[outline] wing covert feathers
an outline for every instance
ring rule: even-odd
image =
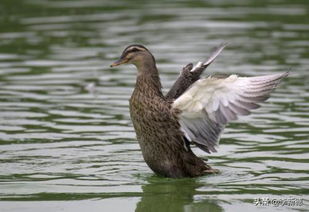
[[[280,81],[288,75],[288,72],[284,73],[261,76],[253,77],[239,77],[236,75],[232,75],[226,78],[208,77],[197,81],[172,103],[172,107],[181,111],[179,116],[181,127],[189,141],[196,143],[198,147],[208,152],[216,152],[215,148],[218,144],[219,138],[223,130],[225,125],[231,121],[236,120],[241,115],[249,115],[251,110],[258,108],[260,103],[268,99],[272,90],[276,88]]]

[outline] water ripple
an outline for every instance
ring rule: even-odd
[[[32,200],[32,205],[23,204],[23,211],[39,211],[54,203],[48,200],[53,200],[66,210],[71,200],[81,200],[86,205],[77,207],[76,211],[93,210],[87,199],[95,200],[111,211],[123,203],[133,210],[142,211],[155,207],[159,211],[164,211],[167,205],[174,211],[227,211],[252,209],[254,198],[266,196],[276,198],[291,197],[308,199],[308,140],[309,136],[308,93],[308,29],[306,3],[302,1],[296,3],[285,0],[265,2],[223,1],[190,1],[166,2],[162,9],[162,2],[116,1],[81,0],[69,1],[28,0],[21,3],[24,10],[16,8],[14,3],[4,3],[4,7],[15,8],[7,22],[0,20],[3,25],[0,35],[0,188],[0,200]],[[221,174],[193,179],[170,180],[154,176],[143,160],[129,116],[128,102],[135,83],[136,71],[133,66],[123,66],[113,69],[108,68],[112,61],[119,57],[124,46],[133,43],[145,43],[156,57],[165,89],[172,85],[182,67],[188,63],[202,60],[209,55],[210,49],[223,41],[231,43],[205,73],[236,73],[249,76],[290,71],[290,76],[285,79],[270,99],[251,115],[228,125],[222,137],[218,153],[208,155],[194,147],[194,151],[200,156],[209,159],[209,163],[220,170]],[[19,211],[19,202],[12,203],[3,201],[0,205],[11,211]]]

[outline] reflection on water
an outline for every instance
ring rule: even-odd
[[[151,177],[147,181],[149,183],[142,186],[143,191],[141,200],[137,205],[137,207],[135,211],[140,212],[149,211],[151,212],[162,211],[218,211],[219,212],[224,210],[217,204],[216,205],[216,200],[208,200],[208,199],[200,201],[199,200],[195,201],[196,196],[202,195],[202,192],[198,192],[195,190],[204,185],[196,179],[182,179],[178,180],[164,179],[159,179]]]
[[[258,197],[280,198],[308,198],[308,134],[309,130],[308,61],[308,13],[306,0],[290,1],[286,0],[258,1],[185,1],[169,2],[164,0],[155,2],[82,0],[74,1],[62,0],[58,1],[36,0],[20,1],[19,0],[1,1],[0,6],[2,12],[0,38],[0,197],[0,207],[12,211],[40,211],[44,208],[51,211],[72,209],[76,211],[95,210],[110,211],[114,210],[161,211],[236,211],[258,210],[252,201]],[[229,125],[223,135],[218,153],[209,156],[195,148],[198,155],[209,158],[209,163],[222,171],[219,175],[191,179],[175,180],[155,177],[143,161],[128,112],[128,100],[134,87],[136,72],[135,67],[125,66],[113,70],[108,67],[119,55],[125,46],[132,43],[143,43],[153,52],[157,60],[164,88],[168,88],[175,80],[183,65],[207,58],[211,48],[226,40],[230,44],[206,73],[237,73],[241,75],[260,75],[291,70],[291,74],[282,83],[265,105],[251,115]],[[292,207],[281,207],[288,210]],[[294,210],[305,210],[300,207]]]

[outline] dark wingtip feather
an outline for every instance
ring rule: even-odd
[[[242,105],[243,106],[248,110],[256,109],[260,107],[261,106],[257,104],[252,102],[247,102],[239,100],[236,100],[236,103],[238,103],[238,105]]]
[[[213,51],[206,61],[206,62],[203,63],[202,68],[205,68],[210,65],[223,50],[228,44],[227,42],[224,42],[222,43],[217,47]]]
[[[210,154],[211,152],[207,146],[205,145],[199,144],[201,143],[193,142],[197,147],[206,152]],[[214,149],[215,151],[213,152],[217,152],[216,149]]]
[[[278,79],[278,84],[279,84],[281,80],[287,77],[290,73],[290,71],[288,71],[283,73],[278,77],[277,81]]]
[[[261,96],[242,96],[242,98],[249,100],[251,102],[263,102],[267,100],[268,98],[269,100],[270,95],[265,95]]]
[[[287,77],[290,73],[290,71],[286,71],[288,72],[284,72],[282,75],[282,79],[283,78]]]

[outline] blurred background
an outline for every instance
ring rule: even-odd
[[[309,120],[308,70],[309,60],[309,29],[308,0],[191,0],[169,1],[113,0],[1,0],[0,5],[0,203],[1,211],[46,211],[174,211],[270,211],[279,207],[254,205],[255,198],[285,199],[290,198],[302,199],[305,205],[296,207],[283,206],[280,210],[305,211],[308,205]],[[206,176],[194,179],[166,179],[155,176],[143,161],[128,112],[128,102],[135,83],[136,71],[133,66],[122,66],[110,70],[109,65],[120,56],[123,49],[129,44],[138,43],[146,45],[156,57],[165,91],[169,88],[184,65],[205,59],[213,48],[223,42],[231,43],[206,71],[205,75],[212,73],[235,73],[249,76],[290,71],[290,76],[282,82],[267,102],[250,116],[228,125],[222,137],[218,153],[208,155],[194,148],[199,156],[209,159],[210,164],[221,171],[220,175]]]

